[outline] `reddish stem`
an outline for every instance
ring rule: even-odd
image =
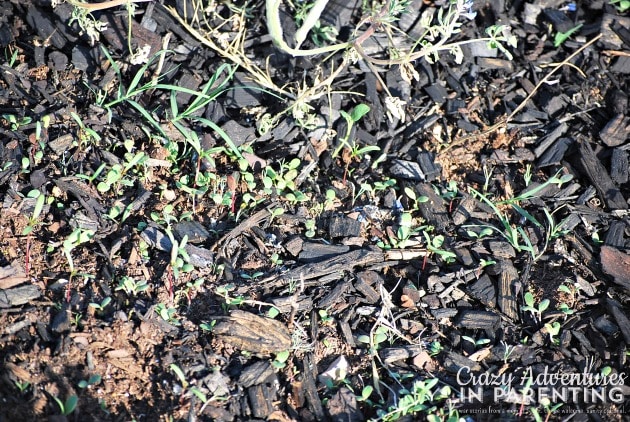
[[[25,262],[25,272],[27,277],[29,276],[30,268],[30,257],[31,239],[30,235],[28,235],[26,241]]]

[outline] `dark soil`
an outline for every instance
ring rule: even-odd
[[[466,45],[460,65],[445,51],[434,64],[420,58],[410,63],[417,76],[406,82],[398,65],[344,63],[343,54],[295,58],[278,51],[267,34],[264,2],[208,3],[205,16],[211,25],[228,22],[215,33],[229,40],[246,24],[245,55],[275,82],[276,91],[199,39],[203,11],[186,25],[174,15],[196,16],[190,2],[140,2],[131,21],[123,7],[97,10],[92,15],[107,26],[95,43],[73,21],[70,3],[0,1],[0,200],[0,421],[258,420],[295,421],[425,420],[430,413],[442,420],[535,420],[536,408],[541,420],[620,421],[629,416],[630,296],[629,131],[630,17],[605,1],[473,1],[476,18],[465,22],[455,41],[480,38],[489,24],[508,23],[518,42],[510,60],[477,44]],[[337,29],[340,40],[348,40],[361,19],[361,3],[331,1],[321,21]],[[309,112],[318,119],[306,127],[287,109],[304,88],[324,79],[341,68],[328,89],[311,96]],[[418,36],[422,14],[447,2],[415,0],[397,26],[405,33]],[[406,101],[403,119],[387,114],[387,92]],[[358,103],[371,108],[351,129],[339,111],[350,113]],[[148,48],[149,65],[134,64],[128,46]],[[296,30],[288,5],[281,15],[287,40]],[[192,110],[207,82],[216,75],[207,104]],[[575,395],[555,397],[545,409],[544,391],[568,392]],[[555,47],[554,38],[581,24],[577,31]],[[372,58],[386,60],[383,51],[362,45]],[[430,395],[419,394],[422,384],[436,379]],[[265,115],[278,117],[272,129],[264,132]],[[179,92],[146,84],[158,82],[186,89]],[[342,144],[345,132],[357,145],[354,151]],[[316,48],[310,36],[302,48]],[[62,416],[76,398],[76,409]],[[34,189],[46,196],[39,204]],[[563,385],[558,376],[574,377]],[[524,388],[529,377],[532,397]]]

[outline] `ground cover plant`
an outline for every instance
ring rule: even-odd
[[[0,15],[0,137],[0,405],[0,420],[276,420],[285,421],[354,420],[624,420],[630,407],[628,386],[630,261],[628,253],[628,28],[626,2],[498,1],[265,1],[247,2],[114,0],[94,3],[66,2],[3,3]]]

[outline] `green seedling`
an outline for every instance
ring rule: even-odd
[[[14,67],[17,61],[20,49],[14,48],[11,49],[7,47],[5,49],[5,59],[7,60],[7,64],[10,68]],[[9,58],[7,53],[11,50],[12,50],[11,55]]]
[[[571,315],[576,312],[573,308],[577,302],[577,295],[579,291],[579,287],[568,284],[563,284],[558,287],[557,291],[563,293],[567,295],[562,298],[568,298],[569,302],[562,302],[558,304],[557,309],[564,313],[566,315]]]
[[[117,194],[120,194],[120,186],[131,187],[135,184],[132,178],[125,177],[134,167],[143,165],[149,157],[143,152],[139,152],[135,155],[130,153],[125,154],[125,161],[124,165],[118,164],[113,165],[109,171],[105,174],[105,180],[97,184],[97,190],[102,193],[112,190]]]
[[[183,371],[177,364],[173,363],[172,363],[169,368],[177,377],[182,385],[184,389],[188,388],[189,384]]]
[[[419,229],[413,227],[413,219],[411,213],[404,213],[400,215],[399,223],[399,227],[396,234],[397,238],[397,241],[395,241],[394,247],[401,248],[405,248],[410,240],[411,236],[418,233]]]
[[[357,337],[357,340],[362,343],[370,345],[370,349],[375,351],[379,349],[384,342],[389,338],[389,332],[387,328],[383,324],[375,329],[369,336],[364,334]]]
[[[316,221],[313,219],[308,219],[304,222],[306,230],[305,235],[307,238],[311,238],[315,236],[316,232]]]
[[[187,380],[185,375],[183,371],[177,364],[174,363],[170,365],[170,370],[176,375],[180,382],[183,388],[183,390],[187,390],[191,393],[195,395],[201,402],[205,404],[208,400],[207,396],[200,390],[195,386],[191,386]]]
[[[558,335],[560,331],[561,325],[558,321],[551,323],[545,323],[544,328],[549,335],[550,339],[550,340],[553,344],[557,344],[558,340],[554,337],[558,336]]]
[[[298,168],[302,163],[297,157],[288,162],[282,162],[279,171],[274,170],[271,166],[266,167],[264,171],[262,180],[265,194],[275,194],[283,197],[292,204],[309,200],[306,195],[297,189],[296,180],[299,174]]]
[[[511,355],[512,355],[516,348],[515,346],[509,345],[505,341],[501,341],[501,342],[503,346],[503,359],[504,365],[507,365]]]
[[[258,271],[251,274],[248,274],[244,272],[240,273],[240,277],[246,280],[252,281],[256,281],[259,278],[264,275],[264,272],[262,272]]]
[[[432,356],[436,356],[444,350],[444,348],[439,341],[434,341],[429,344],[428,351],[428,353]]]
[[[132,296],[136,296],[141,293],[147,290],[149,286],[145,280],[136,281],[133,277],[123,276],[120,280],[118,286],[114,289],[117,291],[123,290],[127,295]]]
[[[29,218],[28,225],[23,229],[22,235],[29,235],[40,223],[40,217],[46,202],[46,196],[38,190],[35,189],[30,191],[27,195],[28,198],[36,198],[35,204],[32,215]]]
[[[442,249],[445,239],[443,235],[439,235],[430,237],[426,229],[423,233],[425,238],[428,252],[435,254],[439,256],[447,263],[451,263],[455,261],[456,256],[453,252]]]
[[[421,414],[426,414],[427,420],[442,420],[433,414],[439,411],[435,403],[444,400],[450,396],[451,392],[450,387],[446,386],[438,388],[439,379],[433,378],[431,379],[415,381],[410,389],[402,389],[400,392],[400,397],[397,403],[389,407],[387,411],[383,410],[377,411],[377,415],[380,420],[388,422],[400,420],[406,416],[411,416]]]
[[[331,324],[334,322],[334,318],[333,317],[328,315],[328,311],[324,309],[320,309],[318,312],[321,322],[326,325],[327,324]]]
[[[142,83],[146,74],[152,74],[148,69],[168,51],[159,51],[142,66],[132,79],[128,86],[124,87],[124,79],[120,67],[106,49],[102,48],[104,53],[117,75],[119,83],[115,99],[102,104],[105,109],[110,110],[115,106],[121,103],[126,102],[142,115],[144,119],[166,139],[170,138],[164,129],[151,113],[135,99],[149,90],[162,90],[170,92],[170,123],[183,135],[187,145],[191,146],[200,158],[204,153],[197,134],[188,128],[187,124],[193,123],[206,126],[219,135],[227,145],[229,151],[237,157],[242,159],[242,154],[227,134],[215,123],[199,115],[198,111],[203,109],[228,89],[227,85],[232,77],[236,67],[223,64],[215,71],[200,91],[196,91],[183,87],[160,83],[160,79],[167,75],[151,79],[147,82]],[[192,99],[188,106],[181,112],[178,107],[177,98],[178,93],[191,95]]]
[[[545,417],[544,421],[538,410],[534,407],[531,407],[530,410],[535,421],[538,422],[548,422],[555,411],[562,407],[564,403],[559,403],[552,406],[550,401],[548,397],[544,397],[540,399],[540,403],[543,408],[545,412]]]
[[[282,369],[286,367],[288,359],[290,355],[290,351],[283,351],[276,354],[275,358],[272,362],[272,366],[277,369]]]
[[[29,158],[27,157],[22,157],[21,162],[21,173],[26,174],[30,173],[31,162]]]
[[[225,306],[228,307],[235,306],[239,306],[245,302],[246,298],[242,296],[238,296],[234,298],[230,297],[230,292],[236,288],[236,286],[232,284],[228,284],[223,286],[218,286],[215,291],[220,296],[225,300]]]
[[[575,313],[575,309],[574,311],[568,304],[564,303],[560,303],[559,305],[558,303],[557,309],[566,315],[571,315]]]
[[[412,188],[408,187],[404,187],[404,191],[408,198],[412,201],[413,205],[412,204],[411,210],[414,211],[419,209],[419,204],[427,202],[430,199],[426,196],[417,196],[415,192]]]
[[[461,336],[462,339],[472,344],[476,347],[482,346],[486,344],[490,343],[490,339],[482,338],[478,340],[475,340],[474,338],[467,336]]]
[[[106,297],[100,302],[102,303],[90,303],[89,306],[95,308],[99,313],[103,313],[108,304],[112,301],[111,297]]]
[[[10,114],[2,114],[2,118],[9,124],[11,131],[18,131],[21,127],[32,123],[32,118],[27,116],[18,117],[18,116]]]
[[[82,244],[90,241],[93,237],[95,233],[93,230],[77,228],[66,239],[62,244],[64,254],[68,262],[69,268],[70,268],[71,276],[75,274],[74,262],[72,258],[72,251],[77,247]]]
[[[361,392],[361,395],[356,397],[357,401],[362,402],[367,402],[370,404],[374,404],[370,402],[369,403],[369,398],[372,394],[374,390],[374,387],[370,385],[365,385],[367,386],[364,386]]]
[[[532,177],[532,165],[527,163],[523,177],[525,184],[526,188],[527,187],[530,185]]]
[[[541,320],[543,312],[549,307],[550,303],[549,299],[544,299],[537,305],[535,304],[535,300],[531,292],[527,292],[524,294],[524,298],[526,306],[524,306],[521,308],[523,311],[530,312],[535,321]]]
[[[79,128],[77,133],[78,139],[78,146],[85,148],[91,144],[98,144],[101,140],[101,136],[97,132],[90,128],[85,125],[79,116],[76,113],[72,112],[70,114],[77,124]]]
[[[274,319],[279,315],[280,315],[280,310],[274,306],[271,306],[267,312],[267,317]]]
[[[99,403],[99,407],[105,414],[110,415],[111,412],[107,409],[107,404],[105,400],[105,399],[100,398],[98,402]]]
[[[177,218],[174,213],[174,206],[171,204],[166,204],[162,210],[161,214],[156,212],[151,212],[150,216],[153,221],[162,226],[169,227],[173,223],[177,223],[180,219]]]
[[[280,257],[278,253],[274,252],[269,258],[273,265],[277,267],[281,266],[283,263],[283,261]]]
[[[81,320],[83,317],[82,313],[78,312],[74,313],[72,313],[72,315],[71,324],[79,329],[80,329],[81,325]]]
[[[14,380],[14,385],[17,387],[21,394],[25,393],[27,391],[31,384],[28,382],[21,382],[16,380],[15,382]]]
[[[55,401],[60,409],[62,415],[67,416],[71,414],[76,409],[78,402],[78,398],[76,395],[72,395],[67,398],[65,402],[63,402],[55,396],[51,396]]]
[[[170,257],[171,257],[169,266],[172,270],[173,274],[176,279],[179,278],[180,273],[186,273],[191,272],[194,268],[192,264],[190,264],[190,258],[185,248],[189,237],[185,234],[180,243],[175,238],[173,232],[168,228],[166,232],[173,246],[172,247]]]
[[[359,335],[357,339],[360,342],[369,345],[371,353],[375,353],[381,347],[382,343],[386,342],[389,338],[389,330],[385,325],[381,325],[371,331],[371,335]]]
[[[79,174],[77,174],[77,177],[81,179],[87,180],[90,184],[94,184],[95,181],[105,169],[106,169],[107,165],[106,163],[101,163],[101,164],[96,170],[93,175]]]
[[[499,234],[519,252],[528,252],[534,261],[538,260],[544,253],[551,241],[565,234],[563,226],[564,221],[559,224],[555,222],[554,215],[561,207],[552,212],[543,209],[547,222],[544,245],[538,251],[531,241],[529,236],[521,224],[516,226],[512,224],[507,213],[499,208],[508,205],[521,216],[524,220],[529,222],[539,229],[544,230],[545,226],[535,219],[530,213],[520,206],[521,202],[535,197],[542,190],[550,184],[556,184],[561,185],[571,179],[571,175],[565,175],[560,178],[558,173],[542,184],[523,192],[518,196],[501,201],[493,201],[486,195],[472,188],[469,189],[472,194],[490,207],[501,223],[501,229],[490,224],[472,225],[463,226],[467,228],[474,227],[481,232],[469,230],[466,232],[474,238],[479,238],[488,234],[488,230]]]
[[[353,149],[352,148],[350,137],[352,133],[353,126],[365,115],[369,112],[370,108],[367,104],[357,104],[349,114],[342,110],[339,111],[341,115],[345,120],[347,125],[346,132],[340,140],[339,144],[335,150],[332,155],[334,159],[337,157],[343,148]],[[375,149],[369,147],[365,147],[369,149],[365,152],[368,152]]]
[[[207,323],[203,323],[199,324],[199,327],[205,332],[212,332],[213,329],[217,322],[216,320],[212,320],[211,322]]]
[[[480,260],[480,267],[483,268],[492,265],[496,264],[496,261],[495,261],[491,259],[487,260],[482,258]]]
[[[352,206],[354,206],[355,202],[364,194],[368,194],[370,202],[375,202],[375,194],[386,190],[395,187],[397,183],[395,179],[386,179],[382,181],[377,181],[372,184],[366,182],[361,184],[358,192],[353,198]]]
[[[583,24],[580,24],[565,32],[557,32],[554,38],[554,47],[557,47],[556,48],[560,46],[570,37],[576,32],[579,31]]]
[[[180,321],[176,317],[177,313],[177,309],[173,307],[170,307],[162,303],[158,303],[160,304],[155,305],[155,310],[162,319],[175,326],[181,325]]]
[[[627,12],[630,8],[630,0],[609,0],[609,4],[614,5],[618,12],[623,13]]]
[[[206,394],[204,393],[195,386],[191,386],[188,391],[193,394],[204,404],[209,400]]]
[[[102,378],[99,374],[94,374],[90,376],[88,380],[82,380],[78,383],[78,387],[82,389],[85,389],[98,384],[101,382]]]
[[[123,208],[121,203],[117,203],[110,208],[107,213],[106,216],[113,221],[116,221],[120,216],[120,223],[125,222],[132,214],[134,210],[134,204],[130,203]]]
[[[175,302],[178,303],[185,298],[190,306],[192,300],[192,296],[191,292],[198,292],[202,290],[205,279],[203,278],[198,278],[193,282],[187,281],[185,287],[178,290],[175,295]]]

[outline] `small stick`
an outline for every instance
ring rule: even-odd
[[[466,136],[458,139],[452,142],[440,152],[445,153],[454,147],[462,144],[471,139],[474,139],[482,135],[485,135],[493,132],[503,126],[507,127],[510,120],[520,111],[524,108],[529,100],[536,94],[543,84],[549,80],[552,75],[565,65],[573,65],[569,62],[583,51],[602,37],[602,33],[595,37],[586,43],[561,62],[554,64],[553,70],[546,75],[534,88],[530,94],[504,119],[481,132]]]

